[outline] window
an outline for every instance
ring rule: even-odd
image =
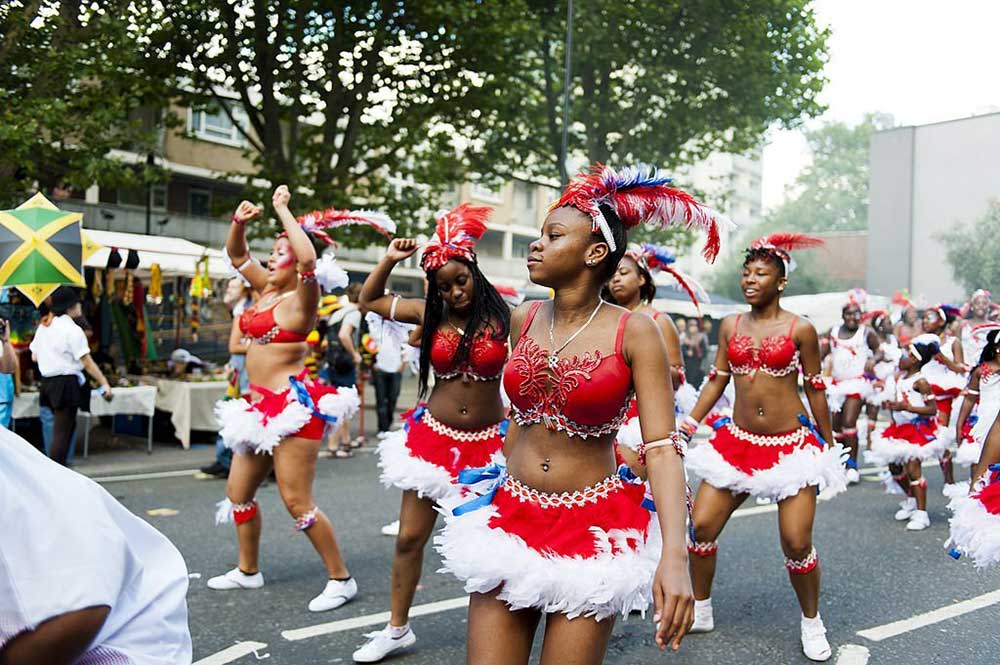
[[[499,203],[503,203],[503,184],[492,187],[482,182],[473,182],[471,190],[472,197],[479,200],[488,202]]]
[[[478,256],[496,258],[503,258],[504,232],[488,230],[476,245],[475,250]]]
[[[527,258],[530,251],[530,245],[537,238],[520,235],[513,235],[512,242],[512,258]]]
[[[189,109],[188,116],[188,131],[193,134],[199,139],[241,147],[246,144],[244,136],[226,112],[218,107],[209,107],[202,109]],[[238,105],[231,106],[232,114],[242,128],[247,128],[247,120],[244,112]]]
[[[517,208],[533,213],[535,209],[535,186],[531,184],[518,181],[514,182],[514,197]]]
[[[120,204],[146,208],[146,187],[138,187],[118,188],[117,202]],[[167,202],[167,187],[163,184],[153,184],[150,189],[150,208],[156,210],[165,210]]]
[[[211,202],[212,200],[211,191],[202,189],[191,188],[189,192],[189,204],[188,211],[190,215],[205,216],[211,216]]]

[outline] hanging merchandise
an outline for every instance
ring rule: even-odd
[[[116,269],[120,267],[122,263],[122,258],[117,248],[112,247],[108,257],[107,266],[108,270]]]
[[[141,358],[146,358],[149,351],[144,305],[145,297],[143,286],[139,280],[134,281],[133,291],[128,294],[131,298],[131,304],[133,308],[136,322],[135,330],[139,343]]]
[[[133,249],[129,249],[125,263],[125,268],[128,270],[134,270],[138,268],[139,264],[139,257],[137,252]]]
[[[147,300],[150,304],[159,305],[163,302],[162,272],[159,263],[153,263],[150,268],[150,283],[147,295]]]
[[[199,316],[199,299],[193,296],[190,305],[191,309],[190,318],[190,323],[192,339],[195,344],[199,341],[199,329],[201,324]]]
[[[104,291],[104,271],[100,269],[96,269],[92,278],[91,289],[91,294],[94,301],[98,302]]]

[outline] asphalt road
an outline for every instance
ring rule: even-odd
[[[183,553],[192,576],[188,602],[196,664],[253,663],[264,656],[270,665],[346,663],[365,632],[381,628],[388,605],[388,576],[394,543],[378,529],[397,517],[399,492],[379,485],[374,455],[365,450],[351,460],[320,460],[316,484],[318,503],[332,519],[361,593],[354,602],[329,613],[311,614],[305,606],[325,585],[324,570],[306,538],[294,532],[272,483],[258,493],[264,520],[262,566],[267,585],[259,591],[215,592],[206,588],[205,580],[236,565],[236,545],[232,527],[213,527],[214,503],[223,496],[224,482],[181,477],[146,479],[104,484],[122,503],[166,534]],[[968,561],[952,561],[942,548],[947,535],[947,518],[939,471],[929,468],[932,527],[913,534],[891,519],[899,498],[884,496],[881,486],[869,479],[831,501],[820,502],[814,538],[823,569],[822,613],[840,665],[961,663],[965,665],[994,665],[1000,661],[1000,571],[977,572]],[[720,538],[720,561],[713,598],[716,632],[687,638],[680,653],[663,655],[653,646],[651,624],[635,616],[616,626],[606,663],[619,665],[660,662],[711,664],[765,664],[805,663],[798,640],[798,610],[781,559],[774,508],[758,508],[751,500]],[[411,620],[419,641],[408,654],[388,661],[410,665],[464,663],[465,612],[459,583],[438,573],[439,557],[428,548],[417,605],[447,602],[429,607],[429,613]],[[857,633],[948,607],[944,615],[956,614],[954,603],[971,599],[986,606],[922,626],[920,620],[864,637]],[[287,632],[334,622],[312,636]],[[164,508],[178,511],[173,515],[149,516],[146,511]]]

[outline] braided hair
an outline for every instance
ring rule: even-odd
[[[471,272],[473,283],[473,293],[470,316],[459,345],[454,362],[457,367],[466,363],[475,337],[481,329],[489,331],[491,337],[496,340],[505,340],[509,334],[511,309],[481,271],[476,262],[452,256],[451,260],[463,263]],[[436,276],[437,270],[427,272],[428,287],[425,299],[425,313],[421,335],[419,369],[419,399],[427,394],[430,369],[431,349],[434,337],[445,316],[446,306],[437,287]]]

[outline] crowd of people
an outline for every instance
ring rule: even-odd
[[[214,474],[228,478],[216,523],[234,523],[239,565],[206,581],[218,592],[259,589],[266,583],[258,558],[263,519],[255,492],[272,473],[294,528],[311,540],[326,573],[307,609],[319,613],[342,607],[359,593],[331,522],[312,497],[319,455],[349,456],[363,438],[351,436],[350,422],[357,409],[362,326],[379,342],[372,378],[377,394],[380,481],[402,492],[389,587],[389,622],[352,653],[354,662],[376,662],[416,644],[410,613],[428,543],[441,555],[443,571],[460,580],[471,597],[466,628],[469,663],[527,663],[541,621],[542,663],[602,663],[616,618],[652,610],[653,637],[660,649],[679,649],[684,635],[714,630],[713,592],[721,534],[732,514],[749,498],[776,503],[780,547],[799,610],[801,649],[810,660],[827,661],[833,654],[820,613],[821,565],[812,535],[818,492],[833,496],[859,481],[858,465],[867,460],[886,467],[885,489],[905,496],[896,517],[914,532],[929,526],[924,461],[939,461],[954,514],[949,549],[981,566],[1000,562],[1000,433],[992,426],[1000,409],[1000,328],[989,292],[977,291],[963,307],[917,307],[900,295],[890,311],[869,309],[863,290],[846,294],[841,324],[826,332],[781,307],[782,295],[793,276],[796,250],[818,246],[817,239],[787,232],[759,238],[746,249],[740,283],[749,311],[712,324],[697,317],[677,322],[655,309],[656,275],[669,274],[699,305],[698,285],[676,269],[673,252],[655,244],[629,245],[627,232],[639,224],[693,228],[704,235],[707,259],[719,253],[721,217],[647,166],[617,169],[598,166],[572,180],[549,211],[526,260],[531,282],[551,290],[552,298],[518,304],[491,283],[478,265],[474,246],[487,230],[490,208],[464,204],[438,215],[430,242],[393,238],[363,285],[351,284],[328,250],[329,231],[346,222],[386,227],[372,212],[331,211],[295,218],[286,186],[275,189],[271,206],[282,227],[265,264],[251,257],[244,228],[263,211],[246,201],[233,214],[226,251],[237,272],[225,299],[232,309],[232,393],[216,407],[221,428]],[[0,607],[17,621],[0,623],[0,664],[39,641],[51,618],[65,616],[50,653],[122,654],[133,662],[181,662],[190,656],[183,593],[188,581],[173,545],[114,508],[100,512],[110,533],[139,534],[120,564],[158,573],[141,577],[139,596],[129,596],[129,579],[111,579],[87,606]],[[37,342],[44,394],[55,415],[51,457],[64,458],[71,433],[66,414],[79,403],[83,371],[106,386],[71,326],[74,303],[61,297],[52,301],[49,328],[64,344]],[[43,546],[3,541],[0,555],[0,587],[29,588],[21,566]],[[386,289],[393,269],[417,253],[427,281],[425,298],[404,298]],[[420,397],[393,427],[402,370],[415,367]],[[17,464],[45,469],[45,460],[13,435],[4,435]],[[154,618],[169,627],[154,648],[136,636]],[[341,307],[321,316],[321,293],[338,288],[348,295]],[[81,501],[113,501],[91,482],[73,484]],[[132,598],[159,593],[143,612]],[[953,478],[955,463],[971,467],[968,479]],[[686,473],[702,480],[692,496]],[[702,426],[710,436],[692,446]],[[883,410],[889,423],[875,426]]]

